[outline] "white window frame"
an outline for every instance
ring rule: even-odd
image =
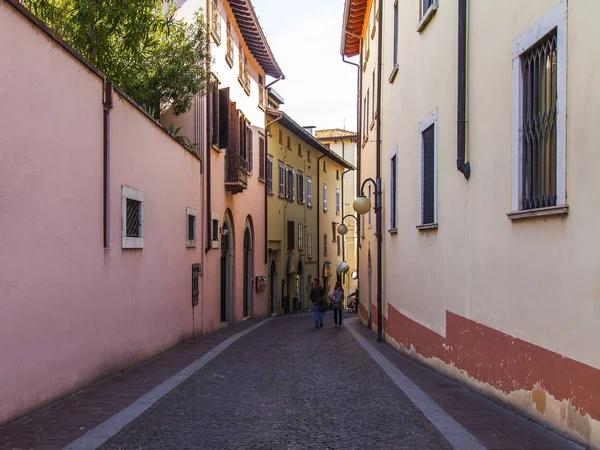
[[[285,190],[285,186],[287,173],[285,170],[285,165],[283,161],[279,160],[278,163],[278,197],[281,198],[285,198],[286,194]]]
[[[304,248],[304,226],[302,223],[298,223],[298,250],[303,250]]]
[[[211,212],[211,227],[210,231],[211,239],[211,249],[219,249],[220,247],[219,237],[220,225],[220,217],[219,213]],[[216,225],[216,236],[213,234],[215,223]]]
[[[312,258],[313,257],[312,244],[312,234],[308,234],[307,237],[307,256],[308,258]]]
[[[306,177],[307,193],[307,205],[308,207],[312,207],[313,206],[312,201],[312,178],[309,176]]]
[[[420,172],[419,195],[419,212],[418,227],[427,227],[425,228],[437,227],[438,219],[438,133],[438,110],[436,109],[423,120],[419,123],[420,153]],[[423,171],[424,167],[424,149],[423,132],[433,125],[434,127],[434,220],[432,224],[422,224],[423,212],[423,193],[424,175]]]
[[[327,187],[325,183],[323,185],[323,211],[326,212],[327,212]]]
[[[143,203],[143,192],[126,186],[122,186],[122,249],[144,249],[144,244],[143,215],[144,206]],[[127,210],[126,212],[127,199],[134,200],[140,202],[140,237],[130,237],[126,236],[127,232]]]
[[[336,215],[340,215],[341,213],[341,192],[339,188],[336,188],[336,212],[335,210]]]
[[[522,192],[523,132],[522,128],[523,114],[523,88],[521,56],[555,28],[557,35],[557,112],[556,131],[557,135],[556,164],[556,183],[557,205],[551,208],[565,209],[566,205],[566,149],[567,87],[566,79],[567,75],[567,0],[562,0],[513,43],[513,69],[512,92],[513,117],[512,128],[512,208],[513,212],[522,211]]]
[[[186,248],[196,248],[197,232],[197,213],[194,208],[186,207]],[[194,224],[193,235],[194,239],[192,240],[189,239],[190,232],[189,225],[189,216],[194,216]]]

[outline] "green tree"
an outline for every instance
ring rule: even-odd
[[[205,92],[209,83],[210,58],[204,16],[198,12],[191,24],[175,18],[176,9],[173,0],[56,0],[22,0],[23,4],[61,36],[75,49],[103,72],[137,102],[159,119],[161,109],[171,106],[175,115],[188,111],[196,94]]]

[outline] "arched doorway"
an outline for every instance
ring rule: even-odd
[[[305,294],[304,271],[303,272],[304,265],[302,259],[298,261],[296,282],[297,286],[297,290],[299,299],[299,303],[298,310],[303,312],[305,309]]]
[[[276,270],[276,264],[275,259],[272,259],[270,266],[269,273],[269,310],[270,314],[275,314],[276,287],[277,286],[276,279],[277,275]]]
[[[251,316],[253,311],[252,304],[253,288],[252,290],[253,280],[253,257],[252,238],[252,234],[249,226],[247,226],[244,233],[244,244],[243,249],[244,249],[243,272],[244,276],[243,281],[243,314],[245,318]]]
[[[368,276],[368,328],[371,329],[372,325],[372,262],[370,244],[369,242],[367,272]]]

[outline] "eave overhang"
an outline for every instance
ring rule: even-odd
[[[361,39],[370,4],[373,0],[345,0],[345,7],[344,20],[342,30],[342,35],[341,54],[347,57],[351,57],[359,55],[361,50]]]
[[[230,6],[234,14],[237,24],[250,51],[264,70],[266,74],[274,78],[284,78],[283,72],[276,61],[262,29],[250,0],[229,0]]]

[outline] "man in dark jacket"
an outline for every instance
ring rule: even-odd
[[[325,300],[324,298],[325,294],[324,289],[319,283],[319,279],[315,278],[312,283],[312,287],[309,296],[312,302],[316,329],[323,327],[323,304]]]

